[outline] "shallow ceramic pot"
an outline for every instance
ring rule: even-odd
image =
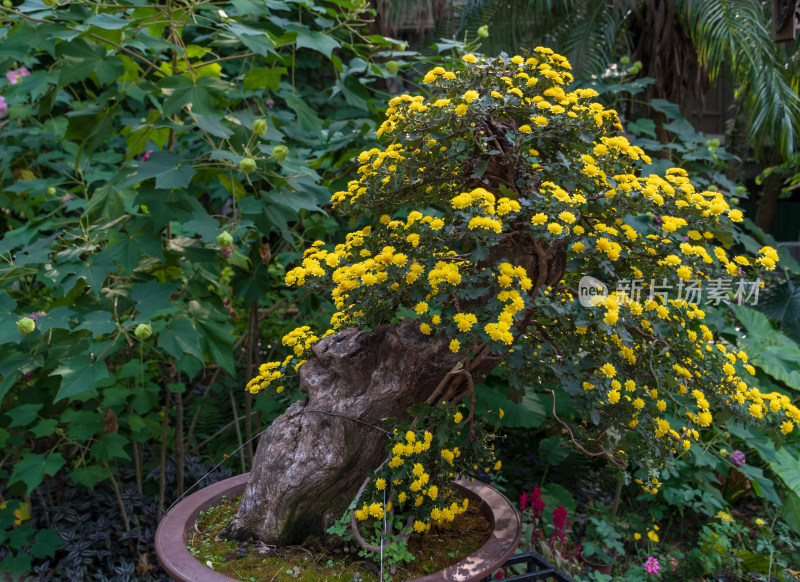
[[[592,557],[586,557],[581,552],[581,560],[586,566],[592,570],[605,574],[611,574],[614,566],[614,561],[607,563],[603,561],[598,561],[598,558]]]
[[[188,536],[201,512],[217,504],[222,498],[235,496],[243,492],[249,477],[247,473],[217,483],[194,493],[173,507],[161,521],[156,532],[155,547],[160,564],[176,582],[230,582],[235,580],[214,571],[197,560],[187,549]],[[411,582],[478,582],[502,566],[515,552],[521,536],[521,523],[518,513],[508,499],[491,487],[480,482],[462,479],[453,482],[456,489],[472,500],[481,502],[481,512],[493,527],[493,531],[486,543],[474,553],[463,560],[437,573],[416,579]]]

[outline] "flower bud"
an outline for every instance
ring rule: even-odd
[[[256,168],[256,162],[251,158],[243,158],[239,163],[240,170],[246,174],[253,172]]]
[[[267,124],[266,120],[262,119],[258,119],[253,122],[252,127],[252,131],[257,135],[263,135],[267,130]]]
[[[225,248],[226,247],[230,247],[233,243],[233,239],[231,235],[226,232],[221,232],[216,238],[217,244],[221,247]]]
[[[35,327],[35,321],[28,317],[23,317],[17,321],[17,325],[18,331],[22,334],[28,334],[34,331]]]
[[[483,38],[487,38],[489,35],[488,26],[486,25],[482,25],[484,26],[479,27],[477,31],[478,36]]]
[[[152,329],[150,323],[146,324],[139,324],[135,329],[134,334],[137,338],[141,340],[145,340],[149,338],[152,334]]]
[[[400,67],[400,63],[396,61],[392,60],[392,61],[387,62],[385,66],[388,73],[392,75],[396,74],[398,71]]]
[[[281,162],[285,160],[287,156],[289,151],[287,147],[282,145],[279,145],[274,148],[273,152],[273,156],[276,161]]]

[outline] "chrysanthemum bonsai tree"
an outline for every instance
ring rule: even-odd
[[[247,388],[253,393],[279,393],[296,382],[308,398],[294,403],[262,437],[240,509],[226,530],[229,536],[289,544],[324,532],[345,513],[360,539],[359,524],[390,514],[401,537],[451,518],[464,506],[443,497],[443,488],[454,475],[499,468],[477,420],[487,412],[475,408],[476,383],[498,366],[514,391],[547,390],[554,400],[569,397],[585,414],[579,426],[564,425],[570,441],[588,454],[605,456],[653,494],[659,489],[658,466],[674,455],[685,454],[720,413],[778,425],[787,434],[800,419],[800,411],[782,394],[763,394],[747,383],[754,371],[745,353],[732,351],[704,323],[704,303],[733,295],[746,300],[759,287],[758,272],[775,267],[776,250],[764,246],[758,257],[736,256],[726,247],[727,233],[743,216],[717,192],[696,190],[683,169],[645,176],[638,169],[651,160],[623,137],[616,113],[592,101],[595,91],[571,88],[570,63],[547,48],[538,48],[531,55],[480,59],[469,53],[450,72],[439,66],[425,75],[434,97],[404,95],[393,98],[378,134],[387,145],[360,153],[357,176],[332,198],[334,208],[368,224],[331,249],[318,241],[306,250],[302,264],[287,272],[286,283],[330,295],[337,310],[324,334],[302,326],[282,338],[289,351],[286,360],[264,364]]]

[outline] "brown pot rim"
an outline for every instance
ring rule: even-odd
[[[607,562],[603,560],[599,561],[595,560],[593,556],[587,557],[581,551],[580,555],[580,559],[587,565],[593,567],[609,567],[615,565],[616,560],[612,555],[611,562]]]
[[[216,504],[224,497],[235,496],[243,491],[249,478],[249,472],[219,482],[202,489],[181,501],[166,514],[158,525],[155,537],[155,548],[159,562],[166,572],[177,582],[231,582],[236,580],[215,571],[199,561],[186,547],[188,536],[201,512]],[[493,526],[493,531],[486,543],[474,553],[463,560],[437,573],[425,576],[409,582],[477,582],[501,567],[515,552],[521,536],[521,520],[512,503],[494,488],[481,482],[461,478],[453,484],[467,496],[481,501],[484,515]]]

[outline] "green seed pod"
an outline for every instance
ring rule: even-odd
[[[28,317],[23,317],[17,321],[17,325],[18,331],[22,334],[29,334],[35,330],[35,321]]]
[[[152,334],[152,329],[150,323],[146,324],[139,324],[135,329],[134,334],[137,338],[141,340],[145,340],[149,338]]]
[[[477,33],[479,37],[486,38],[489,36],[488,25],[484,25],[479,28],[478,27]]]
[[[266,120],[262,119],[258,119],[253,122],[252,127],[252,131],[257,135],[263,135],[267,130],[267,124]]]
[[[226,232],[221,232],[216,238],[217,243],[221,247],[228,247],[232,246],[233,242],[233,238],[230,234]]]
[[[57,192],[56,188],[51,186],[47,188],[47,194],[51,196],[55,195]]]
[[[13,4],[11,0],[3,0],[3,6],[7,8],[9,8],[13,7]]]
[[[274,148],[273,152],[273,156],[275,160],[279,162],[283,162],[286,158],[290,150],[285,146],[279,145]]]
[[[246,174],[253,172],[256,168],[256,162],[251,158],[243,158],[239,163],[240,170]]]
[[[620,62],[624,65],[626,65],[630,63],[630,58],[627,56],[623,56],[622,58],[621,56]]]
[[[400,68],[400,64],[396,61],[392,60],[392,61],[387,62],[385,66],[388,73],[392,75],[396,74]]]

